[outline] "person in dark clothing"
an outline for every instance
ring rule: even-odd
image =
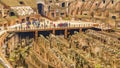
[[[32,25],[35,25],[37,23],[35,21],[37,20],[33,19],[32,21]]]
[[[40,26],[40,22],[39,19],[37,20],[36,21],[37,28],[41,27]]]
[[[28,17],[26,17],[26,21],[29,21],[30,18]]]
[[[31,28],[30,27],[31,22],[29,21],[26,22],[27,28]]]
[[[19,21],[17,19],[16,24],[19,24]]]

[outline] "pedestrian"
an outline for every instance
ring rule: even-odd
[[[22,24],[25,23],[25,19],[22,19],[20,25],[21,23],[21,30],[23,28]]]
[[[30,26],[31,22],[29,21],[26,22],[26,27],[29,28],[30,28]]]
[[[19,24],[19,21],[17,19],[16,24]]]
[[[40,19],[36,20],[36,25],[38,29],[40,26],[40,21],[39,20]]]
[[[34,18],[32,20],[32,26],[35,27],[36,22]]]
[[[70,24],[69,22],[69,26],[70,28]]]
[[[56,27],[55,23],[54,25],[54,29]]]
[[[38,28],[40,28],[40,21],[38,21]]]

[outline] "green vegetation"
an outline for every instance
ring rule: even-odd
[[[1,64],[0,63],[0,68],[4,68],[5,67]]]

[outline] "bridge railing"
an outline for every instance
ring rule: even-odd
[[[59,28],[57,29],[62,28],[60,29],[64,28],[62,29],[67,28],[80,28],[91,27],[95,27],[93,26],[97,23],[80,23],[76,24],[72,23],[73,24],[70,23],[69,25],[69,23],[65,25],[51,24],[47,25],[49,24],[42,24],[39,26],[33,25],[29,25],[29,26],[24,23],[23,24],[19,24],[19,25],[13,27],[9,27],[8,30],[9,31],[22,30],[34,30],[39,29],[37,30],[44,29],[55,29]]]

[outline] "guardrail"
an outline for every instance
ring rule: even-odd
[[[39,27],[31,25],[28,27],[24,24],[22,24],[16,27],[10,28],[8,28],[8,31],[27,31],[40,30],[45,30],[58,29],[67,29],[65,28],[69,29],[80,28],[84,28],[93,27],[98,24],[96,23],[85,24],[83,23],[75,24],[71,23],[73,24],[68,24],[64,26],[64,25],[53,24],[47,25],[40,25]]]

